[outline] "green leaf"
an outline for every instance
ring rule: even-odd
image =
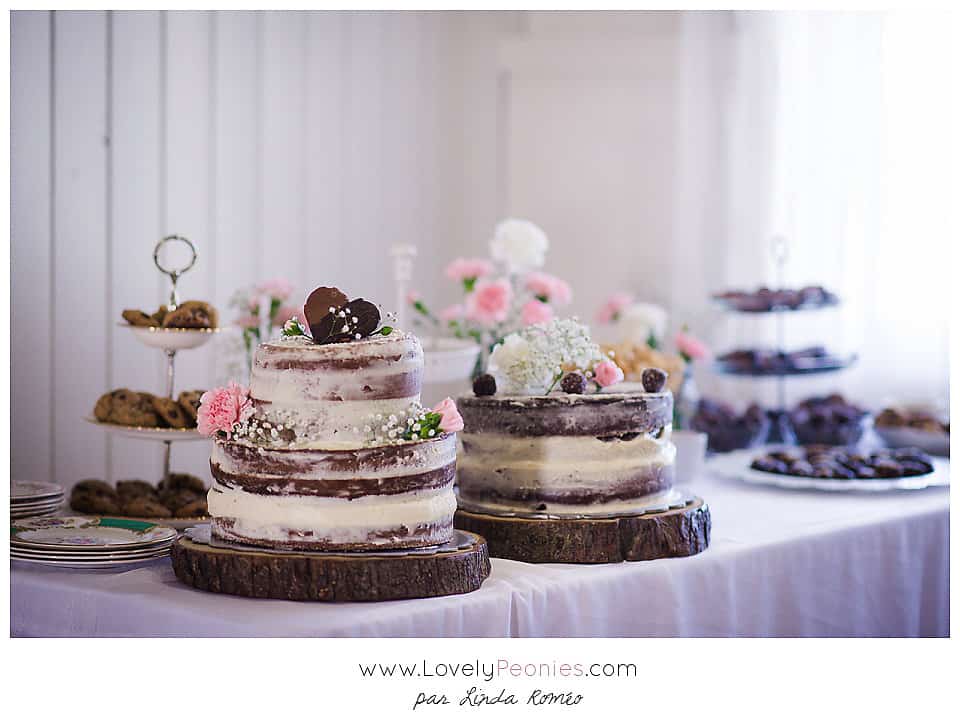
[[[385,336],[387,336],[391,334],[393,330],[393,327],[388,326],[384,326],[375,333]]]
[[[477,279],[476,277],[472,277],[463,279],[463,283],[464,289],[466,293],[471,293],[474,289]]]

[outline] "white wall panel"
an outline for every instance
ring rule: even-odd
[[[69,482],[84,477],[103,477],[108,473],[106,436],[81,419],[89,415],[98,396],[108,389],[108,331],[112,330],[117,312],[108,311],[107,240],[107,16],[105,12],[68,12],[55,13],[54,92],[54,267],[53,290],[47,292],[53,302],[55,339],[53,388],[54,478]]]
[[[110,389],[122,387],[161,394],[163,381],[159,364],[162,354],[139,343],[132,333],[111,325],[121,320],[120,313],[126,307],[154,311],[161,302],[159,274],[152,261],[153,244],[164,235],[165,227],[161,219],[163,148],[162,140],[164,125],[159,89],[164,71],[162,60],[161,12],[114,12],[109,14],[111,45],[111,95],[109,165],[109,280],[105,288],[110,337],[109,364]],[[118,478],[145,478],[151,481],[162,470],[161,446],[148,442],[105,435],[111,452],[108,475]]]
[[[13,478],[50,479],[52,475],[52,369],[54,304],[51,287],[52,242],[51,193],[51,122],[52,98],[51,49],[52,14],[45,11],[11,12],[11,180],[11,318],[11,397],[12,401],[11,454]]]

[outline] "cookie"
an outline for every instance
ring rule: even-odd
[[[208,516],[207,509],[206,498],[199,498],[191,501],[175,511],[175,516],[182,518],[196,518]]]
[[[192,423],[187,413],[175,400],[161,397],[152,397],[152,404],[155,411],[159,416],[164,424],[172,428],[176,428],[180,429],[190,427]]]
[[[110,422],[127,426],[156,427],[160,426],[160,419],[155,410],[152,403],[152,395],[145,393],[124,391],[127,393],[120,397],[113,396],[110,418]]]
[[[169,490],[175,491],[180,490],[187,490],[199,494],[204,494],[206,491],[205,483],[199,477],[184,473],[170,473],[166,482],[160,481],[157,486],[158,491],[162,493]]]
[[[196,422],[201,398],[205,390],[186,390],[181,392],[177,400],[178,403],[192,419],[194,423]]]
[[[113,515],[119,513],[119,505],[117,497],[112,491],[108,493],[99,493],[83,491],[78,492],[75,490],[71,496],[70,505],[72,509],[78,512],[90,514],[107,515]]]
[[[177,511],[188,504],[196,500],[198,496],[197,493],[183,489],[177,490],[164,490],[160,495],[160,501],[173,512]]]
[[[151,316],[155,326],[162,326],[165,318],[167,314],[171,310],[165,305],[161,305]]]
[[[191,328],[216,328],[218,324],[218,315],[216,309],[206,302],[190,300],[180,304],[175,310],[168,312],[164,318],[163,327]]]
[[[140,498],[152,498],[156,499],[156,492],[151,483],[142,480],[133,479],[118,481],[116,485],[116,491],[119,498],[124,501],[133,500]]]
[[[94,415],[97,420],[103,422],[109,421],[110,415],[112,408],[112,393],[109,392],[99,397],[94,408]]]
[[[131,309],[122,310],[122,318],[135,327],[147,327],[156,326],[157,324],[155,319],[142,311]]]
[[[131,516],[159,518],[170,517],[172,514],[168,508],[156,500],[145,498],[140,498],[124,502],[121,512],[125,515]]]

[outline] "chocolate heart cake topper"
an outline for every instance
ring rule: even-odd
[[[385,327],[378,329],[381,318],[380,310],[376,305],[361,298],[350,300],[341,290],[330,287],[319,287],[309,295],[304,306],[304,311],[312,338],[316,344],[339,343],[361,339],[376,333],[389,334],[392,329]]]

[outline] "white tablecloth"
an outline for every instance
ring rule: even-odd
[[[949,635],[949,489],[936,487],[925,491],[858,495],[786,491],[706,478],[684,488],[705,497],[713,514],[712,544],[707,551],[691,558],[595,566],[537,565],[494,559],[492,574],[479,591],[467,595],[374,604],[298,603],[217,595],[190,589],[177,581],[166,558],[143,567],[106,571],[77,571],[11,563],[11,631],[14,636],[940,636]]]

